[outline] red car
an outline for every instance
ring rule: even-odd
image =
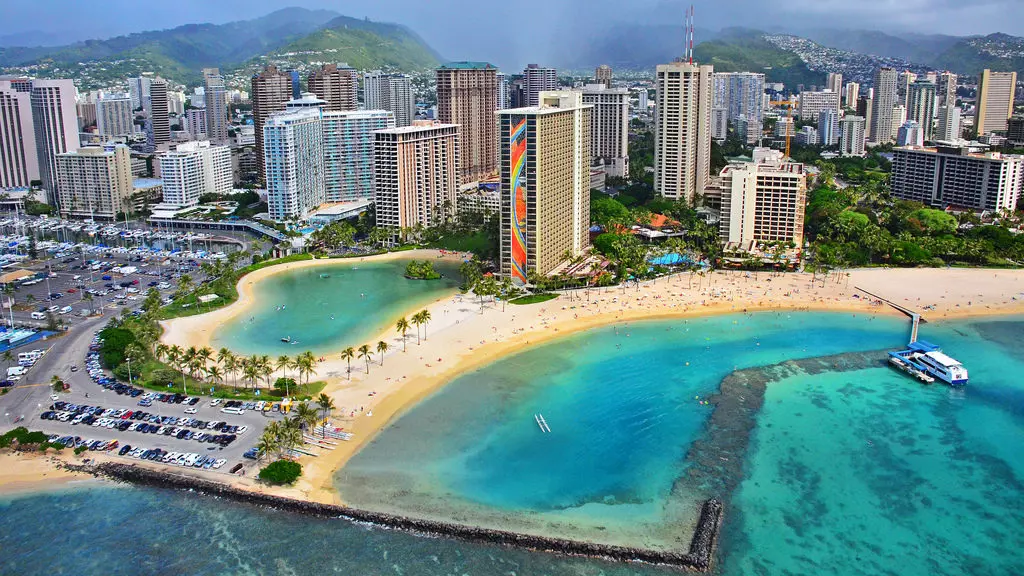
[[[67,293],[72,294],[76,293],[76,289],[72,288],[67,290]]]

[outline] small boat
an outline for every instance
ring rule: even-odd
[[[285,336],[287,337],[282,337],[280,340],[285,343],[289,343],[293,340],[291,340],[290,336]]]
[[[319,277],[323,279],[324,278],[330,278],[330,274],[320,274]]]

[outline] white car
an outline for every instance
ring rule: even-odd
[[[217,405],[221,404],[221,399],[217,398],[216,398],[212,400],[211,399],[210,406],[212,407],[219,406]]]
[[[58,401],[59,399],[59,397],[55,394],[51,394],[50,397],[50,399],[54,401]]]
[[[185,414],[197,414],[198,410],[193,407],[189,407],[191,408],[186,408],[184,411]]]

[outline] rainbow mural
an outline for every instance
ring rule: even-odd
[[[511,228],[511,278],[514,284],[522,286],[527,284],[527,240],[526,236],[527,218],[527,206],[524,176],[526,149],[526,118],[511,124],[510,142],[511,150],[511,205],[512,209]]]

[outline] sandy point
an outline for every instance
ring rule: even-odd
[[[270,266],[251,272],[240,278],[236,286],[239,297],[236,302],[222,308],[201,314],[161,321],[163,332],[160,340],[165,344],[186,347],[194,346],[198,348],[211,345],[213,335],[219,326],[244,313],[256,304],[254,286],[260,281],[275,275],[295,270],[322,266],[355,265],[366,262],[377,262],[404,259],[446,260],[460,262],[466,257],[457,253],[434,250],[411,250],[361,257],[328,259],[324,258],[291,262]]]

